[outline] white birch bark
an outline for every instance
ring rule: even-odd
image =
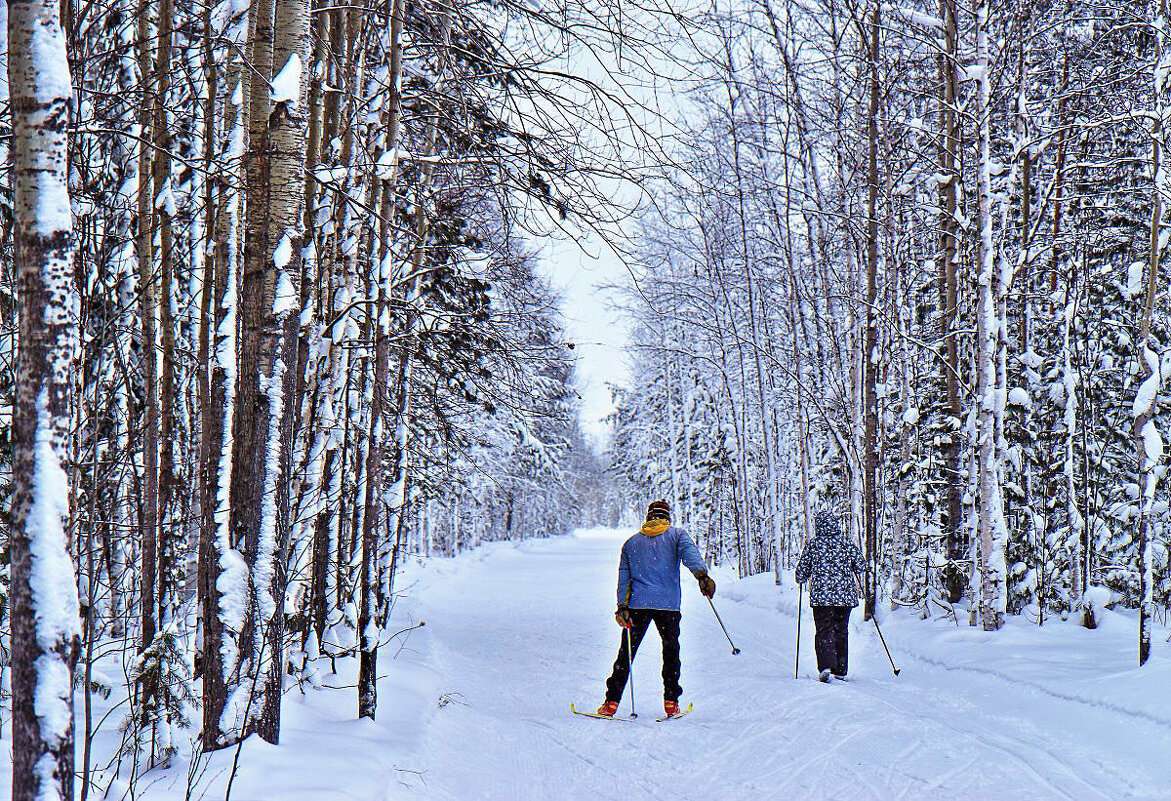
[[[73,405],[72,387],[78,347],[78,300],[73,278],[75,246],[67,167],[67,131],[72,85],[56,0],[9,0],[8,11],[10,112],[13,126],[11,144],[14,203],[15,263],[19,285],[20,343],[13,428],[14,486],[11,533],[12,749],[12,797],[18,801],[73,798],[73,672],[80,634],[79,605],[68,531],[72,503],[67,472]]]
[[[305,0],[280,0],[274,8],[264,0],[258,1],[250,55],[255,74],[249,92],[249,137],[247,161],[245,246],[241,279],[241,348],[234,417],[230,516],[233,539],[244,544],[248,570],[249,605],[239,656],[241,681],[229,695],[220,723],[231,740],[255,732],[271,744],[279,741],[281,687],[284,660],[283,623],[291,450],[293,389],[303,232],[304,176],[307,136],[304,67],[308,62],[308,8]]]
[[[974,111],[978,130],[978,199],[977,282],[977,442],[979,513],[978,570],[980,582],[979,617],[984,630],[997,630],[1003,625],[1007,602],[1005,547],[1007,535],[1003,514],[1001,436],[1005,393],[1001,384],[1003,373],[1000,368],[1001,318],[998,307],[1004,287],[993,238],[991,199],[990,61],[988,36],[989,8],[987,0],[976,0],[976,62],[970,72],[976,79],[976,102]]]
[[[1135,344],[1139,375],[1144,376],[1132,406],[1134,422],[1133,434],[1139,478],[1138,553],[1139,593],[1139,666],[1144,665],[1150,657],[1152,617],[1154,607],[1154,547],[1153,515],[1158,476],[1155,469],[1163,460],[1163,440],[1155,419],[1157,397],[1162,381],[1160,358],[1151,348],[1150,331],[1166,234],[1165,206],[1171,194],[1171,179],[1165,163],[1165,141],[1171,126],[1171,49],[1167,0],[1160,0],[1158,17],[1154,26],[1155,59],[1153,92],[1154,108],[1151,153],[1151,171],[1153,178],[1149,248],[1140,331]]]

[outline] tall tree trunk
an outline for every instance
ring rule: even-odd
[[[175,324],[172,306],[174,275],[172,212],[175,205],[170,184],[170,135],[167,104],[170,82],[173,12],[172,0],[159,1],[155,44],[157,48],[149,106],[152,117],[152,187],[148,194],[157,224],[159,280],[157,293],[152,273],[148,291],[143,292],[144,303],[153,302],[157,308],[143,314],[145,397],[155,404],[156,424],[149,425],[144,442],[148,457],[143,462],[158,459],[150,483],[143,485],[148,494],[154,494],[154,535],[147,537],[144,552],[143,587],[153,583],[154,607],[148,611],[144,602],[143,648],[167,625],[177,598],[177,575],[180,559],[176,532],[182,530],[177,521],[171,518],[175,479],[176,405]],[[148,764],[152,765],[165,756],[169,734],[163,730],[168,724],[161,720],[170,676],[162,663],[165,658],[161,653],[155,657],[156,667],[144,675],[141,697],[144,727],[149,727]],[[159,375],[153,329],[157,321],[163,367]],[[146,575],[148,561],[156,574],[149,579]],[[153,225],[147,227],[146,236],[154,237]],[[154,253],[148,265],[153,274]],[[152,617],[150,629],[144,623]]]
[[[341,393],[340,368],[343,352],[344,323],[335,323],[318,335],[323,339],[315,390],[315,405],[311,414],[315,428],[307,437],[313,438],[309,447],[312,452],[320,449],[321,471],[311,474],[317,485],[307,490],[314,495],[311,555],[309,619],[306,634],[312,631],[320,648],[333,598],[335,572],[330,570],[335,554],[335,529],[332,502],[337,493],[330,490],[337,481],[335,465],[338,454],[337,440],[332,430],[337,420],[336,402]],[[324,86],[340,87],[334,51],[331,46],[335,17],[340,16],[340,11],[319,11],[314,20],[317,65],[325,74],[319,79],[315,74],[310,97],[310,155],[324,163],[333,154],[330,147],[336,136],[340,95],[338,91],[324,92]],[[317,306],[320,319],[326,320],[341,312],[337,281],[339,259],[334,246],[337,237],[320,231],[317,243]],[[306,226],[313,222],[308,207],[306,211]],[[314,194],[312,189],[307,189],[307,204]]]
[[[1001,627],[1006,609],[1006,569],[1004,543],[1007,538],[1003,512],[1001,448],[1004,394],[1000,364],[1002,349],[1000,304],[1003,294],[1002,269],[994,246],[991,201],[991,144],[990,65],[988,40],[989,8],[987,0],[978,0],[975,6],[976,28],[976,101],[974,113],[978,130],[978,238],[976,244],[977,290],[977,425],[979,518],[978,571],[980,583],[979,616],[984,630],[991,631]]]
[[[206,605],[209,594],[210,573],[204,551],[214,524],[214,489],[209,493],[209,476],[214,467],[208,430],[212,425],[213,405],[211,384],[213,335],[215,323],[216,285],[217,278],[215,245],[219,212],[219,187],[214,175],[217,164],[217,118],[220,82],[216,64],[211,9],[208,3],[202,10],[201,66],[207,91],[204,101],[203,168],[206,175],[203,201],[205,222],[199,316],[199,340],[197,354],[197,388],[200,424],[198,483],[200,515],[198,525],[196,589],[202,623],[206,634]],[[200,653],[195,656],[197,668],[194,678],[199,678],[207,664],[204,655]]]
[[[152,644],[157,628],[156,582],[157,578],[159,409],[157,363],[157,287],[154,268],[154,192],[152,183],[154,107],[158,101],[155,80],[155,36],[153,4],[148,0],[140,0],[137,24],[137,53],[140,88],[140,137],[138,147],[138,175],[136,256],[138,261],[138,278],[141,346],[140,350],[142,393],[141,444],[143,455],[141,514],[140,614],[141,618],[140,652]],[[149,709],[152,701],[150,688],[143,688],[142,710]]]
[[[154,194],[159,227],[160,291],[157,298],[160,327],[162,360],[159,428],[160,448],[158,488],[159,495],[158,576],[156,585],[157,601],[156,620],[163,627],[172,615],[172,605],[176,602],[178,586],[176,580],[180,557],[175,532],[183,530],[180,522],[169,518],[175,493],[176,405],[176,341],[173,308],[174,272],[172,215],[175,203],[171,181],[171,139],[168,112],[172,62],[173,0],[160,0],[157,37],[156,88],[153,130],[155,156],[153,164]]]
[[[279,740],[284,637],[285,558],[289,513],[292,416],[288,411],[295,401],[296,334],[303,232],[304,174],[307,138],[303,70],[308,63],[308,10],[305,0],[280,1],[275,9],[265,0],[258,4],[251,46],[251,67],[255,71],[249,95],[249,130],[246,191],[246,222],[241,299],[241,351],[233,434],[230,516],[233,540],[245,544],[250,602],[240,649],[242,686],[237,689],[232,736],[245,737],[254,732],[272,744]]]
[[[302,268],[308,233],[304,226],[308,131],[306,108],[308,68],[310,64],[309,31],[309,0],[277,0],[274,48],[273,110],[269,118],[268,143],[271,151],[268,227],[269,264],[274,266],[276,287],[272,311],[280,331],[278,364],[273,373],[280,376],[283,387],[270,386],[268,393],[272,415],[280,414],[280,426],[269,429],[279,438],[278,473],[267,477],[274,481],[276,538],[271,568],[258,560],[255,587],[266,575],[274,608],[266,623],[268,630],[266,639],[274,651],[266,680],[263,715],[259,732],[266,741],[278,741],[284,660],[284,630],[288,539],[291,531],[290,502],[293,461],[295,412],[301,405],[300,386],[297,372]],[[282,84],[283,76],[296,76],[289,81]]]
[[[388,386],[390,354],[389,305],[388,285],[390,280],[389,267],[385,258],[377,258],[373,278],[373,303],[374,371],[369,419],[369,433],[366,454],[366,477],[363,501],[365,510],[362,518],[358,632],[359,644],[358,716],[375,719],[377,702],[377,655],[380,632],[375,617],[380,605],[380,583],[378,579],[378,526],[382,502],[382,469],[385,409]],[[383,216],[377,228],[381,243],[389,237],[387,218]],[[384,195],[392,189],[387,181],[375,185],[374,193]],[[379,206],[383,215],[389,214],[390,204],[383,199]],[[420,204],[419,213],[424,213]]]
[[[392,235],[390,218],[397,176],[401,105],[402,31],[405,17],[404,0],[393,0],[390,11],[390,92],[384,124],[383,152],[391,154],[389,174],[381,181],[381,194],[378,261],[379,267],[375,330],[375,370],[367,467],[359,619],[360,652],[358,697],[359,716],[375,719],[377,700],[377,662],[378,628],[384,605],[389,602],[389,571],[376,537],[384,493],[383,444],[391,358],[390,325],[391,278],[388,255]],[[409,426],[410,371],[414,305],[418,298],[419,276],[428,233],[427,187],[432,170],[429,163],[423,168],[415,211],[415,237],[412,284],[416,290],[408,302],[408,335],[403,344],[393,418],[393,480],[387,516],[388,530],[397,534],[405,501],[407,433]],[[438,130],[433,119],[428,131],[427,156],[433,154]],[[445,14],[442,23],[445,38],[450,20]]]
[[[74,755],[73,674],[80,638],[79,603],[67,529],[72,507],[67,470],[73,408],[72,381],[78,346],[73,231],[68,182],[68,127],[72,89],[57,0],[10,0],[8,7],[8,72],[10,99],[15,265],[17,275],[20,343],[12,434],[13,456],[13,498],[10,537],[11,578],[12,798],[16,801],[50,798],[69,800],[74,797]]]
[[[963,483],[961,474],[960,423],[964,415],[960,398],[958,296],[958,184],[960,177],[958,169],[959,135],[957,104],[958,27],[955,0],[940,0],[939,7],[943,28],[941,40],[942,46],[936,58],[940,85],[937,163],[940,177],[939,192],[937,267],[939,271],[940,336],[943,342],[942,364],[940,369],[950,428],[943,449],[943,469],[946,486],[945,553],[948,560],[943,579],[951,603],[958,602],[963,596],[964,578],[956,563],[965,557],[961,534],[963,522]]]
[[[1073,366],[1072,339],[1076,309],[1077,277],[1075,268],[1067,278],[1065,300],[1061,313],[1062,355],[1062,382],[1064,387],[1065,405],[1063,417],[1064,426],[1062,447],[1063,451],[1063,473],[1067,521],[1070,536],[1074,546],[1071,561],[1071,584],[1072,606],[1076,609],[1083,601],[1087,588],[1082,569],[1084,555],[1082,549],[1084,524],[1077,505],[1078,498],[1075,480],[1075,443],[1078,435],[1077,422],[1078,375]]]
[[[863,523],[866,559],[864,614],[867,619],[874,615],[877,595],[877,529],[878,487],[877,482],[878,460],[878,406],[876,386],[879,363],[877,332],[877,280],[879,237],[877,213],[878,189],[878,118],[880,94],[879,76],[880,4],[876,2],[872,10],[868,41],[869,83],[869,107],[867,119],[868,161],[866,298],[864,342],[862,359],[863,381]]]
[[[1158,18],[1154,27],[1155,72],[1154,107],[1151,153],[1151,174],[1154,178],[1152,190],[1148,258],[1140,323],[1140,332],[1135,344],[1138,373],[1143,379],[1132,406],[1134,420],[1133,437],[1136,453],[1140,495],[1139,499],[1137,569],[1139,576],[1139,627],[1138,660],[1140,667],[1148,661],[1150,654],[1154,589],[1153,516],[1158,475],[1156,469],[1163,457],[1163,441],[1155,420],[1157,395],[1162,383],[1160,357],[1150,346],[1150,330],[1156,295],[1160,282],[1166,197],[1171,194],[1171,178],[1164,163],[1166,138],[1171,125],[1171,85],[1168,74],[1171,49],[1167,42],[1169,17],[1167,0],[1160,0]]]
[[[764,304],[757,278],[754,274],[753,257],[750,246],[748,211],[742,156],[741,130],[737,107],[741,92],[737,75],[730,35],[725,35],[724,45],[727,73],[725,85],[728,98],[729,129],[732,141],[732,154],[736,192],[738,237],[748,303],[748,315],[751,340],[748,345],[752,352],[755,369],[755,385],[766,467],[766,539],[763,553],[767,555],[771,551],[775,583],[780,584],[779,554],[781,541],[778,496],[777,458],[774,452],[775,440],[770,423],[772,399],[766,391],[762,355],[763,347],[758,314],[766,314],[765,310],[758,311]]]
[[[327,14],[319,13],[321,4],[318,0],[314,6],[312,63],[308,90],[306,162],[304,191],[303,228],[305,232],[305,257],[302,264],[300,306],[306,313],[299,328],[296,372],[297,396],[306,400],[297,407],[292,440],[302,458],[297,467],[296,495],[292,502],[292,513],[296,532],[292,537],[293,549],[306,549],[310,558],[309,615],[302,623],[302,643],[308,645],[311,630],[317,634],[316,644],[319,649],[321,636],[315,626],[316,566],[318,520],[325,503],[320,490],[329,433],[321,418],[323,396],[330,377],[323,375],[326,348],[322,323],[331,296],[327,270],[322,267],[329,264],[324,233],[315,230],[320,184],[313,171],[322,160],[322,115],[325,94],[324,71],[327,58]],[[299,554],[290,553],[290,562],[296,564]],[[306,653],[306,659],[313,659],[318,653]]]
[[[201,487],[201,521],[199,563],[203,633],[202,649],[203,707],[202,746],[207,752],[226,746],[223,717],[231,682],[236,673],[238,640],[249,605],[245,568],[230,526],[230,497],[233,460],[233,440],[238,370],[237,306],[242,256],[242,170],[248,114],[245,100],[248,81],[243,55],[252,16],[245,10],[227,22],[226,38],[232,43],[223,103],[226,121],[222,141],[214,144],[226,164],[226,175],[214,181],[219,198],[214,221],[214,281],[208,288],[213,294],[214,317],[209,370],[208,410],[202,415],[203,457]],[[206,71],[213,77],[219,68],[214,61],[215,52],[210,42],[205,45]]]

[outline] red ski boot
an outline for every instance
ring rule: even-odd
[[[605,701],[598,709],[596,713],[597,715],[605,717],[613,717],[618,710],[619,706],[619,702]]]
[[[679,713],[679,704],[675,701],[664,700],[664,711],[666,717],[673,717]]]

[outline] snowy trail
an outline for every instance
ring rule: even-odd
[[[1035,672],[1034,653],[1006,656],[1000,675],[948,664],[947,652],[917,655],[907,633],[928,627],[914,620],[885,633],[905,666],[901,678],[893,678],[871,628],[856,615],[852,626],[851,683],[826,686],[813,681],[813,626],[807,610],[802,631],[802,681],[793,681],[794,600],[777,592],[766,577],[721,585],[715,601],[742,653],[734,658],[712,614],[688,577],[685,581],[682,637],[684,702],[695,701],[696,711],[683,720],[658,725],[652,718],[661,712],[660,650],[657,635],[649,634],[633,670],[639,720],[628,724],[570,716],[567,704],[595,709],[620,637],[612,618],[614,573],[620,536],[595,533],[490,550],[427,585],[416,602],[427,620],[426,634],[411,640],[414,657],[427,665],[438,693],[453,700],[433,712],[408,762],[418,777],[388,787],[387,798],[584,799],[623,797],[652,799],[825,798],[1154,798],[1171,796],[1166,758],[1171,728],[1152,708],[1155,718],[1047,692],[1041,684],[1013,679],[1014,664]]]

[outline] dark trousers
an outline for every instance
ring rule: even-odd
[[[813,613],[816,631],[815,640],[815,647],[818,671],[829,670],[835,675],[846,676],[848,666],[848,625],[852,607],[844,606],[813,606]]]
[[[681,615],[679,611],[643,609],[629,609],[634,627],[622,631],[618,654],[613,666],[612,674],[606,683],[606,700],[618,703],[621,699],[629,677],[631,662],[653,620],[662,640],[663,663],[662,674],[665,700],[677,701],[683,691],[679,683],[681,669],[679,640]],[[628,656],[627,645],[628,631],[630,640],[630,652]]]

